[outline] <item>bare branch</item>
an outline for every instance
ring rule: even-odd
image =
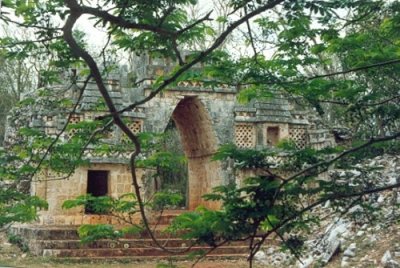
[[[160,19],[160,23],[159,21],[158,25],[160,28],[164,22],[169,15],[175,10],[175,7],[172,6],[168,8]]]
[[[396,188],[400,188],[400,183],[395,183],[397,184],[393,184],[375,188],[356,192],[344,193],[335,193],[328,195],[325,197],[320,199],[306,207],[283,220],[276,224],[274,228],[273,228],[267,232],[263,233],[258,233],[255,237],[265,238],[269,236],[273,232],[275,232],[293,220],[299,217],[305,213],[322,204],[328,201],[332,200],[349,199],[347,198],[359,197],[375,193],[391,190]]]
[[[396,139],[400,137],[400,132],[399,132],[392,135],[383,137],[374,137],[370,139],[370,140],[360,145],[361,146],[354,147],[341,153],[337,156],[331,159],[332,160],[323,161],[304,169],[300,171],[289,177],[281,184],[280,189],[286,184],[291,181],[298,177],[314,170],[315,170],[320,167],[324,167],[324,170],[330,165],[335,162],[344,157],[352,153],[356,152],[360,150],[368,147],[373,144],[380,142],[388,141]]]
[[[4,45],[1,47],[6,47],[11,48],[20,45],[25,45],[33,43],[42,43],[54,40],[60,39],[62,38],[61,34],[60,36],[56,36],[48,38],[46,38],[35,40],[30,40],[14,41],[11,43],[4,46]]]
[[[78,159],[80,159],[83,155],[85,151],[90,144],[93,140],[97,134],[99,134],[103,132],[112,125],[113,121],[111,120],[110,120],[101,128],[97,129],[91,134],[86,142],[82,147],[78,156]],[[59,178],[51,179],[43,179],[33,180],[31,181],[38,182],[46,181],[63,180],[68,179],[75,171],[76,165],[74,165],[70,170],[67,175],[63,176]]]
[[[182,29],[177,32],[176,35],[180,35],[185,32],[193,28],[199,24],[207,20],[210,20],[210,15],[211,15],[213,11],[208,12],[204,17],[203,17],[197,20],[193,23]]]
[[[246,24],[248,32],[251,45],[253,50],[254,55],[254,59],[257,63],[257,59],[258,53],[256,48],[255,45],[252,33],[252,30],[248,19],[246,22]],[[244,11],[245,9],[245,14],[247,14],[247,9],[245,6]]]
[[[61,30],[61,28],[57,27],[48,27],[36,25],[27,24],[16,21],[9,18],[1,14],[1,11],[0,14],[0,20],[2,20],[9,23],[12,23],[21,27],[26,28],[33,28],[43,30]]]
[[[321,78],[346,74],[354,72],[356,72],[373,68],[379,67],[396,64],[400,63],[400,59],[392,59],[394,60],[390,60],[373,64],[363,66],[350,69],[336,72],[325,74],[312,76],[305,79],[306,80],[311,80]]]

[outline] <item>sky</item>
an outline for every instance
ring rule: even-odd
[[[78,21],[74,29],[80,30],[86,34],[86,40],[90,48],[94,50],[100,50],[105,44],[107,40],[107,35],[106,30],[99,27],[93,27],[93,21],[89,19],[89,16],[82,16]],[[200,17],[201,16],[211,10],[213,10],[211,17],[214,18],[218,17],[221,14],[218,14],[221,8],[217,8],[218,4],[224,2],[221,0],[200,0],[196,6],[195,10],[189,10],[188,9],[189,13],[194,13]],[[250,44],[244,45],[243,39],[239,31],[231,38],[235,38],[240,42],[236,42],[234,47],[229,47],[232,54],[236,53],[239,54],[249,54],[253,53],[252,49],[248,46]],[[268,57],[272,57],[274,50],[270,48],[260,48],[260,50]],[[4,36],[5,29],[13,31],[12,26],[3,24],[1,28],[0,26],[0,36]],[[247,33],[247,30],[243,25],[242,31]],[[62,23],[61,19],[57,19],[61,27]],[[268,16],[275,15],[273,14],[269,14]],[[252,29],[256,31],[256,27]],[[243,45],[236,45],[241,43]],[[1,20],[0,25],[1,26]]]

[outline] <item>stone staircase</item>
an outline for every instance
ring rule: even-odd
[[[75,259],[139,259],[160,259],[173,257],[176,258],[185,258],[190,254],[194,254],[200,252],[208,252],[211,248],[206,245],[198,245],[194,246],[188,250],[184,250],[189,246],[191,242],[177,237],[171,237],[161,231],[156,231],[155,234],[159,242],[169,250],[175,253],[166,252],[158,248],[150,238],[149,234],[145,232],[134,235],[128,235],[121,239],[117,240],[101,240],[86,244],[82,244],[79,239],[77,231],[78,226],[50,226],[26,225],[12,227],[11,232],[15,235],[20,236],[34,255],[49,257]],[[206,258],[219,258],[223,257],[232,258],[246,258],[248,251],[248,244],[245,240],[240,242],[233,242],[217,248],[208,254]],[[268,241],[267,243],[278,243],[275,241]]]

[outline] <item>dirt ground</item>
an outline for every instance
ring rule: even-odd
[[[144,262],[133,261],[124,263],[120,262],[104,261],[106,262],[74,262],[62,261],[46,260],[39,258],[33,258],[27,257],[22,260],[20,259],[9,262],[5,262],[3,265],[0,260],[0,267],[10,267],[39,268],[46,267],[51,268],[70,268],[74,267],[81,268],[104,268],[108,267],[121,268],[135,267],[146,268],[185,268],[192,267],[193,262],[185,261],[187,262],[176,262],[172,263],[172,266],[169,266],[167,261],[152,262],[148,261]],[[218,261],[204,261],[199,263],[194,267],[201,268],[245,268],[249,266],[245,261],[231,260],[220,260]]]

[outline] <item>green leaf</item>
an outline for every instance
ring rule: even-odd
[[[275,215],[271,214],[268,214],[266,218],[260,225],[262,230],[265,231],[269,231],[274,229],[280,221]]]

